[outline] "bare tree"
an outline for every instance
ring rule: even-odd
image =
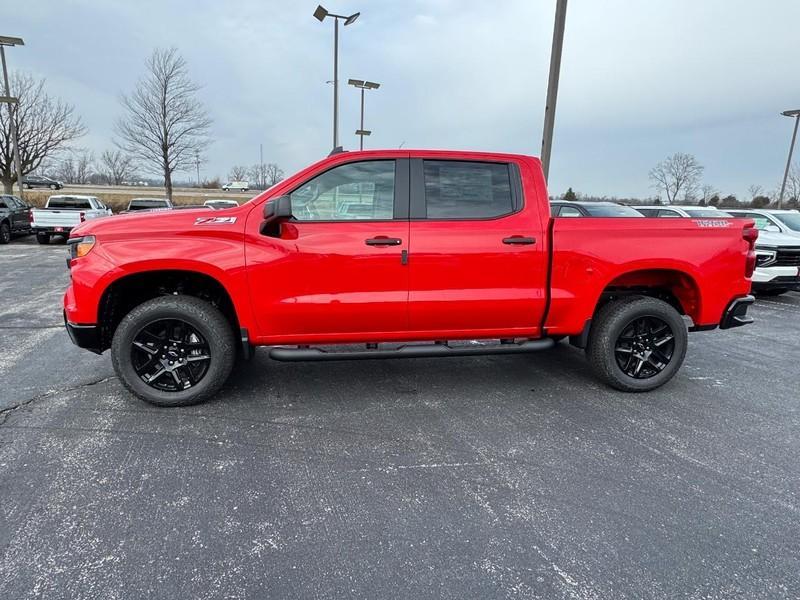
[[[650,172],[649,175],[654,187],[664,191],[667,197],[667,204],[673,204],[682,192],[685,199],[693,198],[698,186],[704,169],[693,155],[681,153],[676,153],[657,164]]]
[[[76,183],[77,177],[75,159],[71,154],[66,154],[61,160],[56,163],[54,170],[55,177],[62,182],[71,183]]]
[[[751,200],[762,194],[763,188],[761,185],[753,184],[748,187],[748,192],[750,196]]]
[[[14,112],[17,127],[22,171],[23,175],[33,172],[45,161],[71,142],[85,134],[86,130],[79,117],[75,114],[73,106],[47,94],[44,79],[35,79],[29,75],[14,72],[11,77],[11,93],[20,100]],[[0,110],[0,177],[6,193],[10,193],[17,178],[13,158],[13,150],[10,132],[10,123],[7,110]]]
[[[94,153],[85,149],[74,150],[75,158],[76,179],[75,183],[84,184],[88,182],[95,169],[94,162]]]
[[[240,165],[232,167],[229,173],[229,181],[244,181],[248,176],[249,171],[247,167]]]
[[[700,189],[700,204],[704,205],[708,205],[711,198],[719,193],[713,185],[707,184],[703,184]]]
[[[195,166],[198,158],[208,143],[207,137],[211,123],[204,106],[195,98],[200,86],[190,81],[186,61],[179,55],[176,48],[155,50],[146,62],[146,76],[138,82],[133,94],[121,98],[125,115],[117,122],[116,131],[119,138],[117,145],[122,150],[163,173],[167,197],[172,199],[172,174],[176,171],[187,170]]]
[[[784,192],[784,201],[794,199],[795,201],[800,200],[800,163],[794,163],[789,171],[786,181],[786,186]]]
[[[118,149],[104,151],[101,156],[101,171],[107,183],[115,185],[119,185],[124,181],[131,179],[136,169],[135,161],[133,157]]]
[[[266,185],[271,186],[281,181],[284,177],[284,173],[282,169],[275,163],[269,163],[265,165],[264,177],[264,181]]]

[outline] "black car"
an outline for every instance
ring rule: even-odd
[[[63,184],[60,182],[44,176],[30,175],[23,177],[23,186],[28,189],[39,188],[48,188],[54,190],[58,190],[63,188]]]
[[[0,244],[6,244],[10,242],[13,234],[28,234],[31,232],[30,221],[30,207],[18,197],[10,195],[0,195]]]
[[[579,202],[567,201],[550,201],[551,217],[644,217],[641,213],[628,206],[621,205],[613,202],[603,201],[592,202],[592,201]]]

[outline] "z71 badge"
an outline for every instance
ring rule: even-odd
[[[198,217],[195,221],[194,225],[201,225],[224,224],[234,224],[236,221],[236,217]]]

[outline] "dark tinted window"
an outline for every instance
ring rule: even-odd
[[[513,212],[513,205],[509,169],[507,164],[458,161],[446,161],[424,160],[424,178],[427,212],[427,219],[456,219],[487,218],[499,216]]]
[[[167,200],[162,200],[155,199],[151,200],[132,200],[129,206],[129,210],[140,210],[156,208],[165,208],[169,206]]]
[[[392,220],[394,211],[395,160],[383,160],[349,163],[336,167],[312,179],[290,194],[294,219],[301,220],[329,220],[342,221],[365,220]]]
[[[638,208],[637,206],[636,210],[644,215],[644,216],[649,217],[656,217],[658,213],[658,209],[646,208]]]
[[[0,199],[0,208],[6,209],[8,206],[5,199],[3,198],[4,199]]]
[[[69,209],[90,209],[92,208],[90,200],[72,197],[53,197],[48,201],[47,206],[48,208]]]

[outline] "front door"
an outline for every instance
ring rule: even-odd
[[[498,162],[413,159],[411,166],[411,231],[409,253],[410,286],[409,299],[409,327],[414,332],[430,332],[442,339],[468,338],[521,337],[538,335],[545,308],[547,261],[545,227],[534,207],[523,211],[524,201],[518,165]],[[536,198],[528,198],[531,207],[535,206]]]
[[[290,193],[293,218],[281,224],[278,232],[254,234],[248,225],[247,261],[250,289],[263,343],[317,343],[379,340],[407,332],[408,270],[406,266],[409,234],[408,207],[408,159],[383,160],[341,163],[299,185]]]

